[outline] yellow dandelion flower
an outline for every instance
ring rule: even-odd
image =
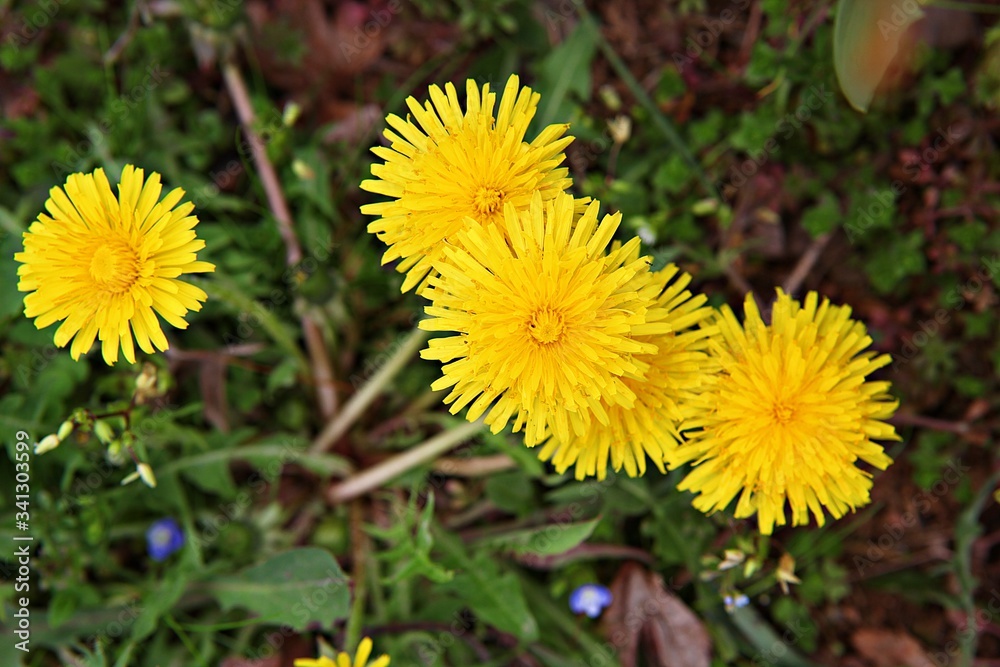
[[[545,202],[537,192],[528,211],[517,212],[509,203],[505,209],[506,236],[497,225],[483,226],[473,222],[458,235],[460,246],[449,246],[425,296],[433,302],[424,309],[430,317],[419,324],[425,330],[458,332],[456,336],[432,339],[422,357],[444,362],[443,376],[431,386],[436,390],[452,388],[445,401],[454,413],[469,405],[467,418],[472,422],[488,411],[485,421],[495,433],[503,429],[512,415],[517,415],[514,431],[525,428],[526,445],[532,446],[545,439],[549,427],[568,440],[570,433],[583,434],[593,414],[603,424],[609,420],[603,405],[632,405],[636,396],[623,380],[626,375],[641,377],[642,369],[633,356],[656,353],[656,345],[635,340],[637,336],[669,331],[668,325],[646,321],[654,300],[629,286],[636,273],[648,269],[649,258],[637,258],[637,238],[609,257],[604,252],[620,222],[620,214],[605,216],[598,225],[598,202],[593,202],[577,220],[572,196],[564,194]]]
[[[563,161],[563,150],[573,139],[563,136],[569,124],[549,125],[530,144],[523,141],[541,96],[527,87],[520,88],[518,76],[510,76],[494,116],[496,96],[487,83],[480,90],[472,79],[466,83],[467,108],[463,115],[454,84],[447,84],[444,93],[437,85],[429,88],[430,100],[422,106],[412,96],[406,101],[416,123],[389,114],[385,134],[392,146],[371,149],[386,163],[371,166],[374,178],[361,182],[362,189],[390,197],[391,201],[364,205],[361,211],[378,217],[367,228],[389,246],[382,259],[383,264],[402,258],[396,270],[407,274],[401,289],[405,292],[422,282],[442,255],[446,241],[451,243],[470,217],[484,225],[502,225],[504,206],[509,203],[519,210],[526,208],[536,191],[547,201],[570,187],[567,168],[555,168]]]
[[[890,417],[899,404],[888,393],[890,382],[866,382],[867,375],[890,363],[890,357],[865,350],[872,342],[863,324],[850,319],[850,307],[834,306],[811,291],[802,306],[779,288],[770,326],[765,325],[751,295],[745,300],[745,323],[741,328],[730,308],[724,307],[715,319],[721,333],[711,339],[710,350],[720,365],[720,373],[712,378],[691,406],[696,415],[681,426],[689,440],[668,455],[671,469],[689,461],[695,466],[677,488],[698,493],[693,505],[707,514],[724,508],[739,494],[735,517],[744,518],[757,514],[760,532],[770,535],[775,524],[784,526],[786,500],[792,511],[792,526],[808,523],[810,510],[820,526],[824,524],[824,507],[836,519],[870,501],[871,474],[856,467],[858,459],[884,470],[892,461],[873,439],[898,440],[894,427],[882,421]]]
[[[698,326],[712,316],[713,310],[703,304],[708,300],[704,295],[693,296],[687,288],[692,278],[672,264],[657,272],[642,271],[635,279],[637,291],[646,290],[657,305],[657,314],[649,317],[669,327],[669,333],[635,337],[637,341],[650,343],[656,346],[657,352],[636,355],[634,361],[645,369],[644,379],[622,376],[623,384],[636,395],[633,407],[607,403],[602,406],[608,415],[608,424],[593,423],[582,436],[571,436],[568,441],[553,435],[544,445],[538,456],[543,460],[551,460],[560,474],[575,464],[575,477],[580,480],[593,475],[605,480],[609,459],[616,472],[623,468],[630,477],[645,475],[647,456],[663,474],[665,456],[681,439],[678,429],[684,418],[684,406],[702,382],[712,363],[706,352],[709,336],[715,332],[712,327]]]
[[[386,655],[381,656],[372,662],[368,662],[373,646],[370,638],[365,637],[360,642],[353,661],[347,652],[339,652],[334,659],[327,657],[321,657],[317,659],[296,659],[293,667],[388,667],[390,663],[390,657]]]
[[[191,203],[177,205],[185,192],[177,187],[160,202],[160,175],[154,172],[145,181],[142,170],[129,165],[124,167],[117,200],[103,171],[70,175],[64,187],[52,188],[43,212],[23,235],[24,251],[15,254],[20,280],[17,288],[25,293],[25,316],[35,319],[38,330],[62,320],[53,340],[59,348],[74,340],[69,352],[74,360],[90,349],[96,337],[101,341],[104,360],[110,365],[117,361],[119,346],[128,362],[135,363],[133,337],[145,353],[169,348],[154,311],[174,327],[186,329],[185,313],[199,310],[208,296],[200,289],[177,279],[183,274],[214,271],[215,266],[196,259],[196,252],[205,246],[193,229],[198,222]]]

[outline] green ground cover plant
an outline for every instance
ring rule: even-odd
[[[166,666],[170,665],[299,666],[424,666],[988,665],[1000,658],[996,442],[1000,368],[997,303],[1000,275],[999,30],[990,4],[732,1],[591,3],[465,0],[320,3],[212,0],[85,2],[0,2],[0,456],[0,665]],[[895,409],[878,417],[900,440],[870,432],[881,456],[839,468],[824,484],[845,484],[854,469],[873,475],[853,511],[808,512],[793,499],[776,526],[733,503],[707,514],[716,480],[701,488],[686,481],[705,461],[669,453],[701,441],[710,425],[660,409],[637,432],[617,432],[608,442],[654,434],[642,455],[576,467],[585,438],[567,426],[559,449],[527,446],[516,415],[485,428],[466,407],[450,413],[441,361],[426,352],[470,333],[433,307],[460,310],[488,290],[441,279],[432,295],[381,258],[391,246],[368,226],[390,214],[394,194],[374,186],[389,149],[387,115],[413,122],[410,96],[420,104],[451,82],[464,110],[468,80],[501,96],[512,74],[540,96],[523,141],[563,123],[574,141],[558,147],[566,197],[600,201],[598,220],[615,219],[607,251],[639,242],[649,275],[686,283],[697,309],[730,308],[741,324],[759,307],[763,325],[781,327],[780,288],[799,304],[812,292],[849,311],[873,340],[860,348],[889,361],[866,378],[885,385]],[[193,286],[182,322],[160,320],[169,347],[116,338],[113,365],[99,340],[86,352],[37,323],[25,284],[32,225],[73,174],[105,174],[116,197],[132,166],[185,193],[200,246],[177,279]],[[872,59],[889,37],[899,48],[875,90],[844,72],[844,53]],[[769,472],[801,441],[769,435]],[[479,240],[442,233],[448,262]],[[442,196],[418,230],[437,223],[454,199]],[[540,318],[535,339],[546,343],[562,329]],[[58,263],[42,282],[56,292],[64,288]],[[86,252],[115,258],[113,239]],[[491,259],[518,241],[498,235]],[[536,215],[554,230],[557,216],[541,207]],[[867,33],[836,28],[874,20]],[[604,247],[590,259],[605,269]]]

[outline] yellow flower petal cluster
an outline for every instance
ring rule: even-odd
[[[390,657],[386,655],[381,656],[372,662],[368,662],[373,646],[371,638],[365,637],[360,642],[353,661],[350,655],[345,652],[339,652],[334,659],[323,657],[316,659],[296,659],[293,667],[388,667],[390,663]]]
[[[443,255],[446,244],[456,242],[456,234],[466,227],[470,218],[486,226],[503,224],[505,204],[512,204],[518,211],[526,208],[536,192],[546,201],[570,187],[567,168],[557,168],[572,137],[564,136],[569,124],[548,125],[531,143],[524,142],[528,127],[536,112],[540,96],[527,87],[520,88],[518,76],[510,76],[497,108],[496,95],[486,83],[481,90],[473,80],[466,81],[466,108],[463,113],[454,84],[446,84],[444,92],[437,86],[429,87],[430,100],[422,105],[412,96],[406,100],[414,120],[388,115],[385,135],[391,146],[371,149],[386,162],[371,166],[374,178],[361,182],[362,189],[390,197],[389,201],[364,205],[361,212],[380,217],[368,225],[368,230],[389,246],[381,261],[385,264],[400,259],[397,270],[407,274],[401,289],[405,292],[422,283]]]
[[[730,308],[724,306],[715,321],[720,333],[710,338],[711,352],[720,365],[720,373],[711,376],[690,406],[695,414],[682,425],[688,440],[668,456],[671,469],[689,461],[694,467],[677,488],[698,493],[693,505],[708,514],[724,508],[739,494],[735,517],[746,518],[755,515],[763,535],[786,523],[785,506],[790,505],[792,525],[808,524],[810,511],[820,526],[824,524],[824,507],[835,519],[870,501],[871,474],[856,466],[859,460],[883,471],[892,461],[874,440],[899,440],[892,425],[885,423],[899,404],[888,395],[889,382],[865,380],[868,375],[891,362],[889,356],[866,351],[872,341],[863,324],[851,319],[849,307],[835,306],[812,291],[801,305],[779,289],[769,325],[765,324],[751,295],[745,300],[745,322],[741,327]]]
[[[193,203],[178,204],[185,192],[177,187],[161,200],[160,174],[153,173],[145,180],[143,170],[127,165],[123,171],[116,199],[102,168],[90,174],[72,174],[63,188],[53,188],[45,205],[49,215],[42,213],[23,235],[24,250],[14,255],[20,264],[18,289],[25,292],[25,315],[40,329],[62,320],[55,334],[55,345],[62,347],[73,341],[70,351],[74,361],[89,350],[95,339],[100,339],[104,361],[111,366],[117,361],[120,348],[127,362],[135,363],[134,341],[147,353],[169,348],[156,314],[180,330],[188,327],[184,317],[188,311],[199,311],[207,296],[202,290],[178,279],[183,274],[214,271],[214,265],[197,259],[196,252],[205,246],[193,230],[199,220],[192,215]]]
[[[736,518],[756,516],[761,533],[785,524],[785,505],[792,507],[792,524],[807,523],[810,511],[822,525],[825,510],[836,517],[868,502],[871,477],[857,462],[883,469],[892,461],[874,440],[898,437],[885,421],[896,408],[887,382],[868,382],[866,377],[890,361],[867,350],[872,341],[847,308],[834,306],[810,292],[802,305],[779,290],[771,325],[766,325],[749,296],[742,327],[728,307],[716,312],[688,289],[692,278],[672,264],[653,273],[637,239],[611,244],[622,216],[598,216],[599,202],[573,201],[561,153],[569,141],[565,125],[549,126],[530,144],[523,139],[540,97],[511,77],[494,116],[494,94],[469,82],[464,113],[453,86],[431,89],[431,103],[407,101],[416,123],[389,116],[391,147],[373,149],[384,161],[362,187],[391,201],[364,206],[363,212],[379,216],[368,228],[390,246],[382,262],[401,260],[405,291],[416,286],[429,302],[421,329],[452,334],[432,339],[420,356],[442,362],[442,376],[431,388],[449,391],[444,399],[453,414],[465,409],[469,421],[482,418],[495,434],[508,424],[561,473],[575,466],[575,476],[606,478],[608,465],[633,477],[645,474],[648,460],[661,472],[690,463],[691,469],[679,488],[696,492],[695,506],[708,513],[725,508],[737,495]]]
[[[422,357],[444,362],[443,377],[432,385],[433,390],[452,388],[445,400],[454,414],[468,405],[470,422],[484,413],[493,432],[499,432],[515,416],[514,431],[524,428],[529,447],[544,440],[550,429],[564,439],[585,434],[593,419],[608,423],[607,406],[631,407],[637,398],[623,378],[642,376],[643,367],[633,356],[656,353],[656,345],[639,341],[636,336],[668,332],[669,326],[658,322],[654,296],[637,290],[633,279],[641,272],[648,272],[649,258],[638,258],[638,238],[611,254],[604,253],[620,222],[620,214],[606,216],[598,223],[598,202],[591,203],[578,219],[572,197],[566,193],[546,202],[536,193],[527,212],[506,206],[504,226],[473,223],[458,234],[458,245],[446,247],[444,260],[435,265],[441,276],[431,278],[424,294],[432,303],[424,309],[431,317],[419,323],[424,330],[457,332],[455,336],[432,339]]]
[[[607,423],[595,423],[583,434],[565,439],[554,433],[539,453],[541,460],[551,460],[560,474],[575,464],[575,477],[580,480],[595,475],[601,480],[605,479],[609,460],[616,472],[623,468],[630,477],[645,475],[647,456],[663,474],[666,456],[682,439],[678,428],[685,417],[686,406],[703,383],[713,364],[707,353],[708,337],[716,331],[712,326],[698,326],[711,318],[713,310],[705,305],[705,295],[693,295],[687,289],[692,277],[671,264],[656,272],[643,271],[635,277],[637,293],[650,292],[656,306],[653,318],[670,329],[663,333],[636,336],[635,341],[654,345],[657,351],[636,355],[633,360],[644,369],[644,378],[624,377],[623,382],[636,397],[633,405],[607,404],[602,406],[608,415]]]

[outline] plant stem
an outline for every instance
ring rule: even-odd
[[[323,452],[339,440],[395,376],[427,340],[429,333],[415,328],[393,354],[347,403],[343,407],[327,425],[314,442],[310,450],[313,454]]]
[[[635,97],[638,103],[650,114],[651,122],[661,133],[691,168],[702,185],[706,193],[715,199],[719,199],[719,194],[699,163],[673,124],[663,113],[639,82],[635,78],[631,71],[601,32],[597,22],[581,2],[576,8],[582,22],[588,25],[594,32],[599,47],[613,69]]]
[[[271,210],[277,223],[280,234],[286,246],[286,262],[289,267],[296,267],[303,259],[301,246],[295,232],[291,214],[276,172],[268,157],[265,145],[254,129],[254,112],[247,89],[239,69],[230,61],[222,65],[223,76],[249,144],[254,161]],[[338,401],[329,357],[319,325],[307,314],[302,314],[301,321],[303,332],[312,367],[312,372],[321,414],[327,420],[337,413]]]
[[[414,467],[430,461],[443,454],[466,440],[483,428],[484,423],[480,420],[472,423],[465,423],[455,428],[444,431],[403,453],[388,459],[332,487],[328,493],[329,500],[334,503],[342,503],[362,495],[401,475]]]
[[[353,565],[352,570],[352,577],[354,584],[354,597],[345,630],[344,649],[349,653],[354,653],[360,640],[367,598],[366,556],[367,548],[367,537],[363,529],[363,508],[360,500],[355,499],[350,505],[350,527]]]

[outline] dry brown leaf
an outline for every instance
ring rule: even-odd
[[[636,667],[641,643],[649,667],[709,667],[711,659],[711,644],[709,636],[700,620],[682,601],[667,590],[661,577],[634,563],[626,563],[620,570],[610,587],[614,600],[604,615],[604,622],[608,635],[618,652],[622,667]]]
[[[230,429],[228,421],[228,405],[226,387],[226,376],[227,368],[224,359],[212,357],[204,360],[199,369],[199,383],[204,405],[203,409],[206,420],[221,432],[228,433]]]
[[[325,91],[327,86],[351,85],[353,76],[365,70],[381,57],[386,43],[386,31],[395,21],[399,5],[366,4],[357,2],[340,2],[331,10],[318,0],[254,0],[246,5],[252,28],[252,40],[264,75],[273,84],[290,91]]]
[[[906,633],[877,628],[861,628],[852,635],[851,641],[857,651],[877,667],[936,667],[916,639]]]

